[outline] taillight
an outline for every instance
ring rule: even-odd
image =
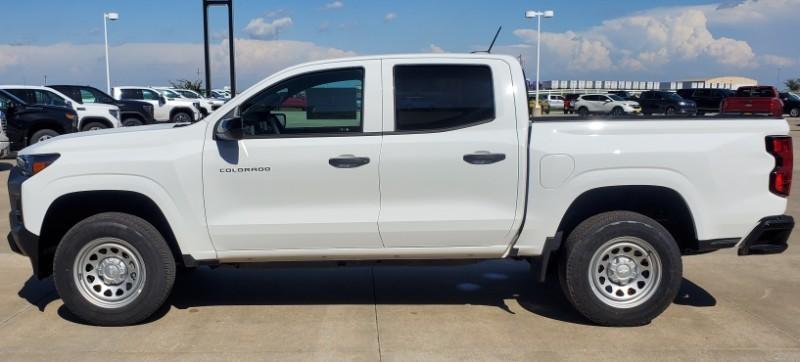
[[[770,191],[780,196],[786,197],[789,196],[792,181],[793,161],[792,138],[789,136],[767,136],[766,141],[767,150],[775,159],[775,166],[770,175]]]

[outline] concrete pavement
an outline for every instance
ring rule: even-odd
[[[32,281],[27,259],[8,252],[7,244],[0,245],[0,355],[3,360],[109,360],[213,360],[225,359],[266,360],[573,360],[577,359],[624,360],[800,360],[800,236],[795,232],[787,253],[771,256],[736,257],[734,249],[684,258],[685,279],[678,300],[660,317],[648,326],[632,328],[607,328],[590,325],[567,304],[554,279],[542,284],[534,282],[524,261],[491,261],[463,266],[233,269],[201,269],[180,278],[167,305],[148,323],[131,327],[107,328],[84,326],[73,318],[58,299],[51,280]],[[800,219],[800,190],[796,181],[789,212]],[[9,210],[4,186],[0,185],[0,216]],[[5,185],[6,167],[0,166],[0,184]],[[8,226],[4,218],[0,222],[0,233],[6,234]]]

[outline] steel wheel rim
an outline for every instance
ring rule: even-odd
[[[790,116],[792,117],[796,117],[800,116],[800,109],[795,108],[790,111]]]
[[[659,256],[651,244],[640,238],[629,236],[624,236],[607,241],[596,251],[592,257],[588,274],[592,290],[595,296],[607,305],[618,308],[632,308],[640,305],[650,299],[657,290],[662,278],[662,264]]]
[[[88,301],[94,305],[104,308],[121,308],[133,302],[140,294],[145,284],[146,274],[142,257],[136,249],[126,241],[111,237],[104,237],[91,241],[81,248],[77,255],[73,268],[73,278],[80,293]]]

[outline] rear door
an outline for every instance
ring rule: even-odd
[[[517,203],[519,170],[518,159],[517,123],[510,66],[501,60],[448,59],[385,59],[383,63],[384,101],[384,135],[381,150],[380,177],[381,203],[379,225],[382,241],[386,248],[431,247],[476,247],[506,245],[511,241]]]

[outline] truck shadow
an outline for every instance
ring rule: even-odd
[[[172,293],[165,306],[145,323],[159,319],[169,312],[171,306],[181,310],[207,306],[368,304],[389,305],[480,305],[496,307],[510,314],[530,312],[546,318],[577,324],[592,324],[572,308],[561,292],[557,278],[550,278],[544,283],[537,283],[526,262],[518,261],[487,261],[473,264],[448,266],[418,266],[265,268],[247,267],[243,268],[223,267],[217,269],[201,268],[179,275]],[[30,278],[19,292],[20,296],[43,312],[49,303],[58,299],[51,278],[40,281]],[[717,304],[715,298],[700,286],[684,278],[675,304],[709,308]],[[61,305],[57,313],[67,321],[83,323]]]

